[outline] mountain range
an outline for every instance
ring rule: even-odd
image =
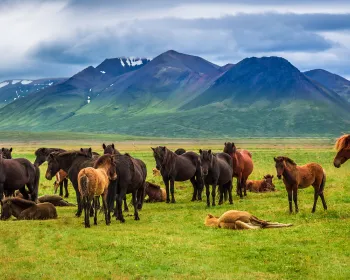
[[[126,57],[107,59],[96,67],[90,66],[70,78],[58,80],[49,86],[29,92],[0,109],[0,130],[61,131],[78,131],[114,133],[147,136],[176,137],[212,137],[283,136],[321,136],[337,135],[349,127],[350,98],[349,81],[341,77],[323,70],[314,70],[303,73],[285,59],[278,57],[247,58],[235,64],[229,64],[221,67],[197,56],[187,55],[170,50],[152,59]],[[4,99],[7,85],[0,88],[0,99]]]

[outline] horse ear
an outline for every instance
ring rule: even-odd
[[[9,151],[12,152],[13,148],[12,150],[12,146]]]
[[[208,150],[208,154],[211,154],[211,150],[212,149]]]
[[[164,147],[163,145],[162,150],[165,151],[166,149],[165,145]]]
[[[202,149],[199,149],[199,153],[202,154]]]
[[[273,176],[272,174],[271,179],[274,178],[274,174]]]
[[[232,145],[231,143],[232,147],[235,147],[235,145],[232,141]]]
[[[92,152],[92,148],[90,147],[88,151],[91,153]]]
[[[4,152],[4,150],[6,149],[2,148],[2,152]]]
[[[113,145],[111,145],[113,149],[115,148],[114,143],[111,144]]]
[[[276,156],[275,158],[274,156],[274,161],[277,162]]]
[[[83,148],[80,148],[80,152],[83,152]]]
[[[210,218],[211,218],[215,217],[211,214],[208,214],[206,215]]]
[[[153,151],[154,152],[155,152],[155,148],[151,147],[151,148]]]
[[[265,176],[262,178],[267,179],[267,177]]]
[[[106,149],[106,146],[104,142],[102,145],[103,150],[104,149]]]

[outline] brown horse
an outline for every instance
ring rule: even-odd
[[[275,187],[272,180],[274,176],[269,174],[266,174],[262,180],[247,180],[247,188],[249,191],[258,193],[261,192],[268,192],[275,191]]]
[[[85,168],[80,170],[78,177],[78,186],[81,197],[82,198],[85,217],[85,227],[90,227],[90,213],[91,203],[93,200],[94,212],[94,224],[97,225],[97,215],[98,197],[102,194],[103,205],[105,216],[106,225],[111,224],[107,215],[107,199],[108,187],[110,183],[110,180],[117,180],[116,168],[116,164],[113,156],[109,154],[100,157],[94,164],[94,168],[90,167]]]
[[[233,177],[237,178],[237,186],[236,190],[238,195],[243,199],[242,188],[244,189],[244,194],[246,197],[246,182],[249,176],[252,172],[254,167],[253,164],[252,157],[251,153],[246,150],[237,150],[235,145],[234,143],[226,142],[224,148],[224,153],[226,153],[230,155],[232,159],[233,169]]]
[[[341,136],[337,140],[335,146],[337,153],[335,157],[333,162],[335,167],[338,168],[340,168],[342,164],[344,164],[350,157],[350,134],[349,134]]]
[[[16,197],[14,198],[9,198],[5,199],[1,202],[2,206],[2,210],[1,219],[5,220],[9,219],[13,214],[17,219],[22,220],[40,220],[53,219],[57,218],[57,213],[56,209],[54,205],[48,202],[36,204],[35,202]]]
[[[295,211],[297,212],[300,210],[298,209],[297,196],[298,188],[305,188],[311,185],[314,187],[314,202],[312,210],[313,214],[315,211],[318,198],[320,195],[324,209],[327,210],[327,207],[323,192],[324,190],[326,179],[326,175],[324,170],[319,164],[315,163],[309,163],[302,166],[298,166],[294,161],[287,157],[281,156],[274,158],[278,179],[282,178],[288,193],[289,209],[291,214],[293,212],[292,203],[292,197],[295,204]]]

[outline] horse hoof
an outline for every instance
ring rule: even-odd
[[[134,220],[136,220],[136,221],[141,219],[139,217],[135,217]]]
[[[78,218],[81,217],[81,213],[77,213],[74,215]]]
[[[170,203],[170,200],[166,200],[166,203]]]
[[[211,205],[214,207],[217,205],[215,203]]]
[[[174,200],[172,200],[171,203],[176,203],[176,201]]]
[[[207,204],[207,207],[210,207],[210,204]]]

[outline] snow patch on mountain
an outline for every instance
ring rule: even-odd
[[[1,83],[0,84],[0,88],[1,88],[6,86],[10,83],[6,81]]]
[[[22,79],[21,84],[26,85],[31,83],[34,81],[28,80],[23,80]]]

